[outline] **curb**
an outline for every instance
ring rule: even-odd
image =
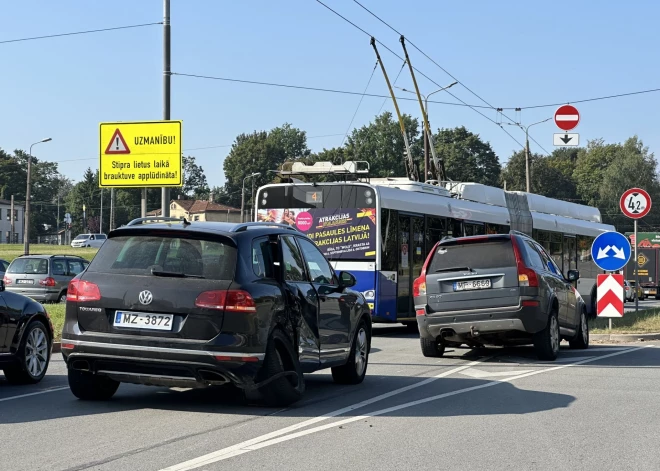
[[[660,333],[652,333],[648,334],[590,334],[590,338],[593,340],[608,341],[635,342],[652,341],[656,340],[660,340]]]
[[[52,348],[52,353],[60,353],[61,351],[61,342],[54,342]]]

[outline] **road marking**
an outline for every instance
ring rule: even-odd
[[[513,374],[521,374],[526,373],[533,370],[504,371],[496,371],[492,372],[486,371],[474,368],[470,368],[461,372],[461,374],[467,376],[475,378],[497,377],[500,376],[510,376]]]
[[[64,390],[70,388],[67,386],[65,387],[59,387],[40,391],[26,394],[20,395],[4,398],[0,398],[0,402],[2,402],[28,397],[38,395]]]
[[[161,470],[162,471],[187,471],[263,448],[350,423],[371,418],[426,403],[510,382],[519,379],[535,375],[577,366],[595,361],[629,353],[652,346],[654,345],[638,347],[601,356],[590,357],[584,360],[569,364],[525,373],[498,380],[405,403],[359,416],[348,418],[294,433],[286,434],[285,430],[300,428],[305,424],[315,421],[326,420],[328,416],[323,416],[250,440],[202,456]],[[473,365],[468,365],[446,372],[450,374],[466,369]],[[264,437],[277,437],[271,439]],[[428,378],[432,380],[438,377]]]
[[[183,463],[166,468],[160,471],[181,471],[195,469],[204,465],[225,459],[231,456],[236,456],[234,453],[248,446],[252,446],[262,442],[271,440],[275,438],[305,427],[321,422],[383,400],[429,384],[437,380],[459,372],[493,358],[493,356],[488,356],[459,367],[449,370],[414,384],[397,389],[349,406],[305,421],[246,441]]]

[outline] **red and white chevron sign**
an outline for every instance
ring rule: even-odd
[[[624,313],[624,275],[618,274],[598,274],[597,279],[597,317],[623,317]]]

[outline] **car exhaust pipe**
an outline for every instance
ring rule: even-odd
[[[71,364],[70,368],[76,370],[81,371],[91,371],[91,367],[88,361],[86,360],[74,360]]]

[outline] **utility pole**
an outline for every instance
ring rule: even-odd
[[[52,138],[47,138],[34,143],[30,146],[27,164],[27,174],[26,197],[24,217],[24,254],[29,256],[29,242],[30,220],[29,221],[30,213],[30,203],[31,181],[32,148],[33,146],[41,143],[48,142],[52,140]]]
[[[59,229],[60,219],[60,195],[58,191],[57,200],[57,210],[56,229],[56,234],[58,242],[58,245],[60,245]]]
[[[163,77],[163,120],[170,120],[171,76],[171,37],[170,14],[170,0],[163,0],[163,60],[164,64]],[[169,217],[170,213],[170,189],[164,186],[161,191],[161,217]]]
[[[553,118],[549,118],[526,126],[518,125],[525,131],[526,139],[525,154],[526,176],[526,192],[531,194],[531,187],[530,164],[530,157],[529,134],[529,128],[538,124],[540,124],[548,121]]]

